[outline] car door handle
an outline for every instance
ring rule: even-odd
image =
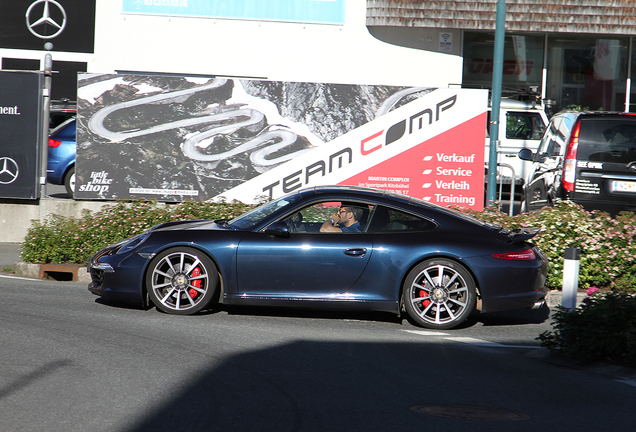
[[[367,249],[365,248],[349,248],[344,250],[344,254],[346,255],[358,257],[363,257],[366,255]]]

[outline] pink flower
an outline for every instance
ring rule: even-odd
[[[592,295],[599,291],[599,289],[597,287],[593,286],[586,291],[587,295]]]

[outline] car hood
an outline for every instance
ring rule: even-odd
[[[230,227],[223,224],[223,220],[211,221],[213,220],[187,220],[185,221],[177,221],[162,223],[151,228],[150,231],[161,231],[184,230],[234,230]]]

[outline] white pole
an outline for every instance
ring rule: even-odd
[[[44,80],[43,96],[42,135],[41,162],[39,182],[40,188],[40,198],[45,198],[47,195],[46,185],[47,181],[48,149],[49,125],[51,90],[52,58],[51,54],[47,52],[44,58],[43,68]],[[51,48],[53,44],[47,43]]]
[[[566,248],[563,270],[562,301],[562,306],[570,310],[576,309],[577,304],[577,297],[580,262],[580,249],[576,248]]]

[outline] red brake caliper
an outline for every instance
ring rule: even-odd
[[[188,290],[190,297],[194,299],[198,294],[198,291],[192,288]],[[201,272],[199,267],[195,267],[192,272],[192,276],[195,277],[200,276]],[[201,288],[201,280],[194,280],[196,281],[192,281],[192,285],[198,288]]]
[[[419,296],[422,297],[428,297],[428,293],[423,290],[420,290]],[[429,306],[430,304],[430,300],[423,300],[422,303],[424,307],[425,308]]]

